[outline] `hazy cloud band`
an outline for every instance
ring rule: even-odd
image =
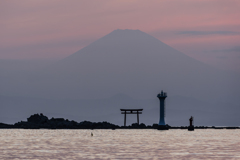
[[[192,35],[240,35],[240,32],[228,31],[180,31],[178,32],[177,33],[177,34]]]
[[[212,51],[215,52],[240,52],[240,46],[236,46],[228,49],[214,50]]]

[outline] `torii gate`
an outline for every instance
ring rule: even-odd
[[[121,114],[125,114],[124,119],[124,126],[126,126],[126,114],[137,114],[137,122],[139,125],[139,114],[142,114],[142,112],[139,112],[143,110],[144,109],[119,109],[124,112],[121,112]]]

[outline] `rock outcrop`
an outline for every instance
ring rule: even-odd
[[[28,119],[27,117],[27,122],[23,121],[16,123],[12,126],[15,128],[35,129],[43,128],[50,129],[111,129],[120,128],[119,126],[112,124],[108,122],[100,122],[96,123],[94,122],[84,121],[79,123],[75,121],[69,121],[68,119],[60,118],[53,118],[49,119],[41,113],[42,114],[37,114],[31,115]]]

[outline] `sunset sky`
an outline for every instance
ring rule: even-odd
[[[223,69],[236,71],[240,71],[240,1],[236,0],[169,0],[167,1],[153,0],[72,0],[63,1],[57,0],[43,0],[39,1],[25,0],[15,0],[10,1],[0,1],[0,59],[60,59],[68,56],[79,50],[94,41],[117,29],[138,29],[151,35],[174,48],[196,59]]]

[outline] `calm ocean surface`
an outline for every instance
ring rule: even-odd
[[[212,129],[198,129],[192,132],[178,129],[165,131],[151,130],[102,130],[47,130],[43,129],[37,130],[9,129],[0,129],[0,160],[11,159],[69,159],[67,160],[75,159],[240,159],[240,130]],[[93,135],[91,138],[91,131]]]

